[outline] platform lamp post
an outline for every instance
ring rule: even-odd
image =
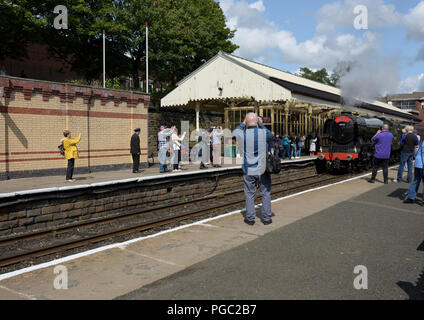
[[[103,88],[105,88],[105,31],[104,29],[102,30],[103,36]]]
[[[148,95],[149,91],[149,74],[148,57],[148,24],[146,21],[146,92]]]

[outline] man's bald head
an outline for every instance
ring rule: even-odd
[[[388,124],[384,124],[383,127],[383,131],[389,131],[389,125]]]
[[[258,125],[258,116],[256,115],[257,114],[252,112],[247,114],[245,119],[247,127],[253,127]]]

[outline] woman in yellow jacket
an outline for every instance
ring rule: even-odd
[[[76,179],[72,179],[74,168],[75,163],[75,159],[79,158],[78,151],[76,144],[80,142],[81,137],[81,133],[76,139],[72,140],[71,137],[71,132],[67,130],[65,130],[63,134],[65,138],[62,141],[63,146],[65,150],[65,157],[68,161],[66,177],[66,181],[70,182],[74,182],[75,180]]]

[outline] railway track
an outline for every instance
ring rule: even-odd
[[[177,224],[222,214],[231,211],[243,208],[245,202],[242,189],[229,194],[215,194],[191,201],[153,209],[139,210],[134,213],[112,217],[95,222],[89,222],[75,226],[58,229],[52,240],[52,232],[44,232],[18,237],[4,241],[0,241],[0,251],[11,246],[20,249],[12,254],[0,256],[0,274],[6,268],[11,269],[15,265],[51,256],[55,257],[59,254],[63,256],[72,254],[72,250],[80,248],[98,246],[103,242],[119,237],[132,235],[141,232],[163,228]],[[299,178],[283,184],[277,182],[272,184],[272,199],[331,183],[344,180],[355,175],[350,174],[338,176],[332,176],[324,174]],[[42,246],[28,246],[28,244],[40,243],[44,242]],[[260,197],[256,197],[256,203],[260,202]],[[99,233],[99,226],[104,229]],[[58,235],[62,239],[55,239]]]

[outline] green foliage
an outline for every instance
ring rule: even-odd
[[[119,77],[115,77],[112,79],[106,79],[105,83],[105,87],[107,88],[114,89],[120,89],[121,87],[120,81]]]
[[[8,57],[16,59],[22,59],[27,57],[27,53],[26,51],[29,41],[37,41],[39,38],[40,31],[46,24],[45,19],[36,17],[32,9],[32,1],[16,0],[14,1],[0,0],[0,11],[1,15],[0,28],[0,60],[3,60]]]
[[[325,68],[315,71],[315,72],[306,67],[301,68],[298,75],[305,78],[332,86],[337,87],[341,78],[352,70],[354,63],[349,61],[342,61],[337,63],[331,75],[330,76]]]
[[[315,71],[315,72],[306,67],[304,67],[300,69],[300,71],[299,75],[302,77],[315,81],[323,83],[328,85],[335,86],[336,86],[336,79],[330,76],[325,68]]]
[[[132,75],[133,79],[137,79],[141,71],[145,70],[145,41],[146,37],[145,24],[149,22],[149,73],[157,82],[166,83],[173,89],[176,82],[191,72],[220,51],[232,52],[238,47],[230,41],[235,33],[226,27],[225,17],[218,3],[213,0],[145,0],[141,1],[121,0],[63,0],[59,2],[68,8],[68,29],[57,30],[52,26],[56,16],[53,12],[55,6],[59,3],[55,0],[18,0],[12,1],[0,0],[2,19],[0,23],[0,59],[7,57],[25,57],[27,42],[34,41],[48,45],[50,55],[58,60],[69,63],[74,71],[81,75],[89,83],[96,79],[100,79],[102,74],[102,30],[106,29],[106,76],[111,79],[124,75]],[[134,85],[138,88],[138,82],[134,80]]]

